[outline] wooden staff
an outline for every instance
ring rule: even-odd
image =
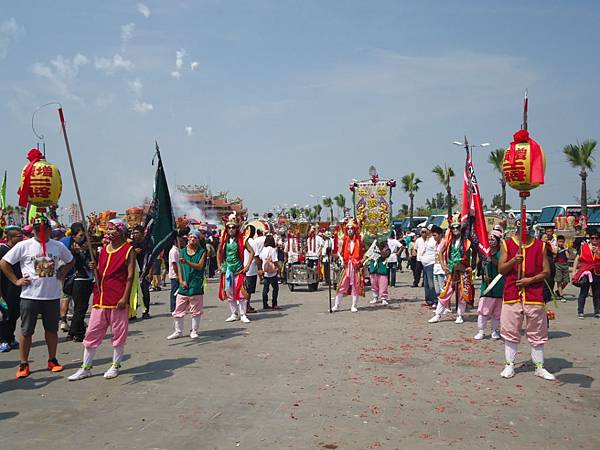
[[[58,109],[58,111],[62,130],[72,175],[79,207],[82,219],[83,228],[89,252],[90,252],[90,257],[96,267],[96,259],[94,255],[94,251],[89,234],[81,196],[75,170],[71,150],[66,129],[62,105]],[[94,268],[94,272],[97,286],[100,292],[100,282],[97,267]]]
[[[525,261],[525,247],[527,240],[527,225],[526,200],[530,195],[530,191],[519,191],[521,216],[520,233],[520,252]],[[522,129],[527,131],[528,125],[528,101],[527,90],[525,90],[523,113],[523,118]],[[523,275],[523,264],[520,264],[518,270],[518,279],[521,279]]]

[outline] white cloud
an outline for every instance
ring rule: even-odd
[[[184,59],[187,53],[184,49],[179,49],[181,50],[176,51],[176,60],[175,64],[177,68],[177,69],[181,69],[183,66]]]
[[[133,63],[129,60],[125,59],[118,53],[113,56],[112,60],[104,57],[100,58],[96,57],[95,60],[95,67],[100,70],[104,71],[108,75],[113,75],[119,70],[123,70],[130,71],[133,67]]]
[[[134,103],[133,110],[137,112],[144,113],[149,112],[147,111],[152,111],[154,108],[152,104],[142,101],[139,100],[135,100]]]
[[[172,77],[178,79],[181,77],[181,73],[180,72],[176,70],[177,71],[172,71],[171,74]]]
[[[191,136],[193,133],[193,128],[190,126],[186,126],[185,129],[187,136]]]
[[[151,12],[148,6],[142,3],[138,3],[137,5],[137,9],[139,13],[143,15],[145,18],[149,18]]]
[[[193,72],[197,67],[198,69],[199,63],[197,61],[193,61],[190,65],[190,68]]]
[[[110,105],[115,102],[116,98],[116,95],[111,93],[111,94],[104,95],[97,97],[95,101],[95,105],[99,108],[102,109]]]
[[[121,29],[121,40],[122,44],[126,44],[133,36],[135,29],[135,23],[129,23],[127,24],[122,26]]]
[[[10,18],[0,23],[0,61],[6,57],[8,53],[8,48],[11,42],[17,40],[24,32],[24,27],[18,24],[14,18]]]
[[[142,94],[143,86],[143,85],[139,78],[136,78],[136,79],[128,83],[131,90],[136,96],[140,96]]]
[[[47,79],[50,83],[54,91],[61,96],[67,99],[80,100],[78,96],[75,95],[70,91],[79,73],[80,68],[89,62],[88,58],[84,55],[78,53],[71,59],[58,55],[55,59],[51,60],[49,64],[35,63],[32,68],[32,72],[38,77]]]

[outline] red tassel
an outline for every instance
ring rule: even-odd
[[[28,202],[28,198],[30,186],[31,177],[33,173],[35,163],[46,158],[42,154],[38,149],[32,149],[27,153],[27,158],[30,162],[25,168],[23,172],[23,186],[19,189],[17,193],[19,196],[19,207],[27,207]]]
[[[46,232],[45,227],[46,229],[45,223],[42,222],[40,225],[39,234],[39,236],[43,252],[43,256],[45,257],[47,253],[46,250]]]

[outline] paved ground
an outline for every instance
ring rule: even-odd
[[[391,307],[364,307],[355,315],[346,310],[332,315],[327,313],[327,291],[291,293],[282,285],[280,302],[284,311],[254,314],[250,324],[224,323],[229,310],[216,299],[214,282],[209,287],[200,340],[165,341],[172,328],[166,292],[153,294],[153,319],[132,323],[122,375],[112,381],[101,378],[110,361],[111,349],[108,341],[98,352],[93,378],[71,383],[65,379],[80,364],[81,344],[61,342],[58,356],[68,367],[64,373],[52,374],[44,370],[46,355],[39,330],[32,354],[32,375],[27,380],[13,380],[18,352],[0,354],[0,449],[58,448],[63,449],[97,448],[218,449],[392,449],[396,448],[521,449],[600,448],[599,422],[600,394],[600,319],[577,320],[574,300],[560,306],[547,349],[547,368],[558,375],[558,382],[547,382],[533,376],[526,344],[518,356],[518,375],[509,381],[499,378],[503,360],[503,343],[490,340],[474,341],[476,315],[472,312],[462,326],[450,321],[432,325],[426,323],[432,313],[421,306],[422,290],[408,287],[408,275],[400,275],[400,287],[393,290]]]

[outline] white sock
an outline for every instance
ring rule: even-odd
[[[352,296],[352,307],[356,308],[357,306],[358,300],[358,296]]]
[[[238,313],[237,302],[234,300],[228,300],[228,304],[232,315],[237,315]]]
[[[342,298],[341,294],[337,294],[335,298],[335,302],[334,306],[339,308],[339,307],[341,303]]]
[[[479,315],[478,318],[478,329],[482,331],[485,331],[487,326],[487,317],[482,315]]]
[[[193,331],[197,331],[199,327],[200,323],[201,316],[198,316],[194,317],[193,315],[192,319],[192,323],[191,327]]]
[[[246,315],[246,311],[247,303],[246,301],[241,301],[240,300],[239,305],[240,316],[244,316]]]
[[[492,330],[495,331],[499,332],[500,330],[500,321],[501,320],[492,318],[491,320],[492,326]]]
[[[175,317],[174,320],[174,328],[177,333],[182,334],[183,330],[184,318],[182,317]]]
[[[505,341],[505,358],[507,363],[514,364],[514,361],[517,353],[518,347],[518,343],[511,342],[507,341]]]
[[[124,353],[124,345],[121,346],[113,347],[113,365],[119,367],[123,357]]]
[[[458,313],[457,311],[458,316],[462,317],[464,315],[466,307],[466,305],[464,302],[460,302],[459,300],[458,307]]]
[[[543,367],[544,361],[544,345],[542,344],[543,345],[533,346],[531,348],[531,356],[532,360],[536,367],[536,368],[541,367]]]
[[[97,349],[98,348],[94,348],[84,347],[83,359],[82,366],[84,368],[91,369],[93,365],[93,359],[96,353]]]
[[[435,315],[441,317],[444,310],[445,310],[445,306],[443,305],[441,301],[438,301],[436,308]]]

